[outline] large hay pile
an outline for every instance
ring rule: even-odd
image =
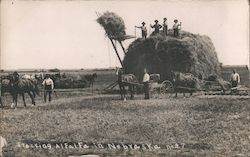
[[[219,63],[215,49],[211,40],[208,36],[204,36],[194,34],[187,32],[181,31],[179,38],[175,38],[171,36],[167,36],[165,39],[162,35],[152,36],[146,39],[138,39],[131,43],[128,49],[127,55],[125,57],[123,61],[126,74],[127,73],[132,73],[136,75],[139,79],[142,79],[143,73],[143,69],[146,68],[148,69],[150,73],[157,73],[161,74],[161,80],[170,79],[171,70],[176,71],[187,73],[191,73],[195,76],[205,78],[212,74],[220,75],[220,67]],[[171,35],[171,29],[170,32]]]
[[[126,35],[125,30],[125,25],[123,19],[116,14],[112,12],[109,12],[107,11],[99,17],[98,16],[97,22],[104,28],[106,33],[108,37],[113,38],[118,38],[123,36]]]

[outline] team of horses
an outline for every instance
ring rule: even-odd
[[[189,93],[191,97],[195,91],[199,91],[203,90],[203,86],[208,84],[210,82],[218,82],[219,85],[223,91],[224,93],[227,89],[231,89],[231,84],[227,81],[226,81],[219,79],[210,80],[204,79],[197,77],[190,73],[184,73],[175,71],[171,71],[170,76],[170,80],[169,80],[173,85],[173,89],[174,90],[170,91],[176,95],[173,97],[177,97],[179,93],[183,93],[184,98],[185,97],[185,93]],[[126,87],[128,87],[128,91],[130,92],[130,98],[133,99],[135,94],[136,88],[140,88],[141,85],[135,76],[136,75],[130,74],[125,74],[123,70],[122,69],[118,69],[117,68],[116,73],[118,77],[118,83],[120,91],[121,99],[126,99]]]
[[[17,106],[18,97],[19,93],[22,97],[24,106],[26,107],[25,94],[26,92],[30,97],[33,105],[34,105],[36,104],[35,99],[36,95],[39,95],[38,84],[38,78],[26,78],[25,74],[24,77],[20,77],[17,73],[13,73],[15,74],[11,74],[1,80],[1,97],[4,96],[5,93],[10,93],[13,99],[12,103],[14,108],[15,107]],[[2,102],[1,103],[3,106]]]

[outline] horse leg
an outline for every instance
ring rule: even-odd
[[[17,98],[18,94],[17,93],[13,93],[13,102],[12,103],[15,109],[17,106]]]
[[[23,94],[22,92],[22,97],[24,105],[24,107],[26,107],[25,96],[24,92]]]
[[[130,90],[130,95],[131,93],[130,99],[134,99],[134,85],[131,85],[129,86]]]
[[[126,99],[126,88],[124,84],[122,87],[123,95],[124,102]]]
[[[119,82],[119,87],[120,91],[121,99],[123,99],[123,91],[122,86]]]
[[[30,97],[32,101],[32,104],[35,105],[35,101],[33,96],[30,91],[29,93],[28,91],[28,94]]]
[[[32,90],[33,97],[35,98],[36,96],[36,94],[34,90]]]

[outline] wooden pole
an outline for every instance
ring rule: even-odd
[[[123,51],[126,56],[126,52],[124,47],[121,41],[119,39],[119,43],[122,48]]]
[[[119,60],[122,67],[123,67],[123,64],[121,59],[119,55],[116,47],[112,39],[110,38],[109,38],[112,44],[114,49],[115,49],[116,54]]]

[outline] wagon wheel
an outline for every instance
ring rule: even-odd
[[[169,94],[170,97],[174,91],[174,89],[173,85],[170,81],[166,80],[162,82],[160,90],[161,94]]]

